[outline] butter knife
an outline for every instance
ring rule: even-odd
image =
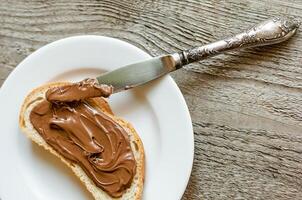
[[[300,24],[297,20],[291,18],[281,17],[274,17],[274,18],[264,21],[242,32],[231,37],[208,44],[203,46],[197,47],[177,53],[170,54],[152,58],[145,61],[140,62],[128,65],[112,71],[100,75],[97,79],[100,84],[112,85],[114,88],[114,93],[129,89],[146,83],[171,72],[181,68],[185,65],[205,59],[222,53],[231,50],[249,47],[255,47],[269,45],[279,43],[287,40],[295,34]]]

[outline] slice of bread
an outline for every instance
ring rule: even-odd
[[[89,103],[96,108],[102,111],[121,125],[127,132],[129,136],[131,146],[137,165],[136,169],[136,173],[132,181],[131,185],[125,192],[122,197],[118,198],[113,198],[100,188],[96,186],[92,180],[90,179],[79,165],[72,163],[66,159],[58,153],[49,145],[45,141],[40,135],[34,128],[30,121],[29,117],[32,109],[41,101],[45,98],[45,94],[47,90],[51,87],[58,86],[62,86],[71,83],[57,82],[55,83],[49,83],[33,90],[26,98],[23,103],[20,113],[19,118],[19,125],[22,131],[26,136],[39,145],[43,147],[51,153],[61,159],[74,173],[83,183],[86,187],[92,194],[96,200],[110,200],[114,199],[129,200],[137,200],[142,198],[143,187],[144,179],[144,150],[143,145],[138,135],[132,125],[124,120],[113,115],[109,105],[104,98],[94,98],[89,100]]]

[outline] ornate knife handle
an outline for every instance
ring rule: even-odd
[[[187,64],[205,59],[205,58],[217,55],[223,52],[239,48],[252,47],[268,45],[279,43],[284,41],[290,38],[296,31],[300,24],[297,20],[281,17],[276,17],[265,21],[243,32],[231,37],[215,42],[199,47],[197,47],[178,53],[178,55],[172,55],[175,59],[175,56],[179,58],[177,69]]]

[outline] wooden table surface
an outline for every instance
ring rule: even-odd
[[[189,184],[183,198],[184,200],[199,199],[302,199],[302,34],[298,33],[293,39],[280,45],[232,52],[191,65],[171,74],[183,93],[192,116],[195,138],[195,160]],[[0,85],[18,63],[31,53],[40,47],[55,40],[73,35],[90,34],[102,35],[119,38],[133,44],[155,56],[207,43],[237,32],[248,26],[272,16],[283,14],[302,18],[302,0],[230,0],[226,1],[218,0],[144,0],[117,0],[87,1],[81,0],[41,1],[10,1],[0,0]]]

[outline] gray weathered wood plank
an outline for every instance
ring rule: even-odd
[[[183,199],[302,199],[302,193],[302,38],[300,32],[294,38],[284,44],[254,49],[248,49],[238,52],[232,52],[191,65],[171,74],[183,92],[192,116],[195,136],[195,159],[191,179]],[[12,1],[0,0],[0,85],[21,60],[40,47],[52,41],[72,35],[93,34],[115,37],[129,42],[145,50],[154,56],[213,41],[242,29],[268,17],[283,14],[302,18],[302,1],[290,0],[230,0],[226,1],[216,0],[199,1],[195,0],[152,0],[86,1],[82,0],[70,1]]]

